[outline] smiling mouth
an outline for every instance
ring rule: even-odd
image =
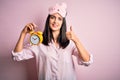
[[[58,27],[58,25],[54,24],[51,25],[54,27]]]

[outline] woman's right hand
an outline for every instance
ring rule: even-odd
[[[26,34],[29,33],[31,32],[29,31],[33,31],[37,26],[33,23],[27,23],[29,24],[25,25],[24,30],[23,28],[22,33]]]
[[[33,30],[37,27],[34,23],[30,23],[26,25],[22,31],[17,43],[15,47],[14,52],[18,52],[22,51],[23,47],[24,37],[25,39],[26,34]]]

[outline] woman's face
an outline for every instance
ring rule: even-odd
[[[60,31],[61,25],[62,27],[63,19],[63,18],[60,14],[56,13],[54,15],[53,13],[50,17],[50,19],[49,24],[52,31]]]

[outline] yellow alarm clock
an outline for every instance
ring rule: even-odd
[[[38,44],[42,43],[43,39],[42,32],[40,31],[34,32],[36,31],[31,31],[30,34],[30,44],[35,45],[40,45]]]

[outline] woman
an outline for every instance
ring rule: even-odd
[[[66,19],[65,21],[66,13],[66,4],[64,3],[60,4],[56,4],[56,5],[49,8],[49,14],[46,21],[45,28],[43,32],[43,40],[42,44],[32,46],[24,47],[23,44],[26,34],[29,33],[36,28],[36,25],[34,23],[30,23],[26,25],[24,29],[22,31],[19,39],[14,50],[12,53],[14,57],[14,60],[18,60],[17,61],[29,59],[34,57],[36,58],[38,74],[38,79],[41,80],[76,80],[75,71],[75,67],[73,61],[73,57],[71,56],[75,56],[77,59],[78,64],[87,66],[92,63],[92,55],[89,54],[83,46],[77,37],[74,33],[72,29],[72,27],[70,27],[70,31],[68,32],[66,32]]]

